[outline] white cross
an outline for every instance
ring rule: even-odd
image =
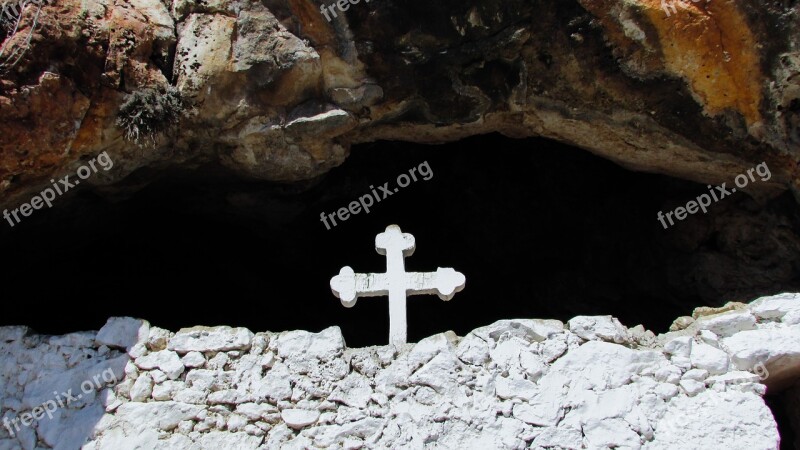
[[[438,268],[436,272],[405,272],[404,257],[411,256],[415,249],[415,239],[410,233],[402,233],[398,225],[389,225],[385,231],[376,235],[375,246],[378,253],[387,257],[387,273],[374,273],[366,274],[356,273],[348,266],[341,269],[339,274],[331,279],[330,285],[334,294],[339,298],[345,307],[353,307],[359,297],[382,296],[389,295],[390,323],[389,341],[391,345],[398,346],[406,343],[407,337],[406,296],[418,294],[436,294],[443,300],[449,300],[465,287],[465,276],[451,268]]]

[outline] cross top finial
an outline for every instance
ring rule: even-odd
[[[385,231],[377,235],[375,241],[376,251],[387,258],[387,271],[383,273],[372,273],[366,274],[356,273],[348,266],[343,267],[338,275],[331,279],[330,284],[333,294],[340,298],[343,305],[347,307],[353,307],[359,297],[378,296],[389,295],[390,309],[390,343],[396,346],[405,344],[407,335],[406,316],[406,296],[418,294],[436,294],[445,301],[452,299],[456,293],[465,287],[465,276],[451,268],[438,268],[436,272],[412,273],[405,272],[404,258],[412,255],[415,250],[415,239],[412,234],[402,232],[398,225],[389,225]]]
[[[376,236],[375,243],[376,251],[381,255],[386,255],[388,249],[392,248],[400,250],[403,252],[403,256],[406,257],[413,255],[415,248],[415,237],[409,233],[403,233],[398,225],[389,225],[384,232],[380,233]]]

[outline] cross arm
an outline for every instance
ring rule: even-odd
[[[456,293],[461,291],[465,286],[465,276],[451,268],[438,268],[436,272],[414,272],[406,274],[406,281],[407,291],[414,294],[435,294],[445,301],[452,299]]]
[[[388,295],[388,281],[385,273],[369,274],[354,273],[353,269],[348,266],[344,266],[340,271],[339,275],[333,277],[330,281],[331,288],[335,296],[341,299],[342,304],[346,307],[353,307],[356,303],[358,297],[383,296]]]

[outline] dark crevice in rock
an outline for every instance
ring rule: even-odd
[[[791,417],[792,414],[797,415],[798,404],[792,402],[790,398],[784,393],[764,396],[765,402],[772,412],[778,426],[781,441],[780,450],[796,450],[800,449],[800,435],[794,427]]]

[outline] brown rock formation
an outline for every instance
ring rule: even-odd
[[[581,0],[574,2],[489,1],[476,3],[383,0],[357,3],[328,23],[316,2],[304,0],[172,0],[91,1],[57,0],[36,14],[35,4],[25,8],[18,30],[4,41],[6,48],[23,46],[25,36],[32,34],[31,44],[19,62],[0,75],[0,191],[7,206],[23,201],[52,178],[73,172],[84,159],[106,150],[115,162],[115,170],[87,181],[96,184],[114,184],[141,167],[154,169],[217,162],[244,176],[277,181],[295,181],[314,177],[344,162],[351,144],[385,139],[439,142],[495,131],[514,137],[543,136],[582,147],[632,169],[661,173],[707,183],[731,182],[735,175],[765,160],[774,174],[770,182],[751,185],[765,195],[799,187],[797,164],[800,142],[800,32],[797,24],[800,5],[781,1],[705,0],[670,9],[657,0]],[[163,90],[168,84],[178,87],[185,109],[173,126],[164,126],[154,146],[126,142],[116,121],[126,94],[148,89]]]

